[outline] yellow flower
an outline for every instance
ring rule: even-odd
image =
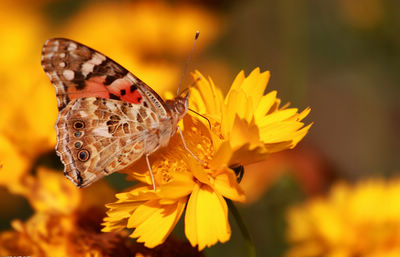
[[[162,150],[158,153],[159,157],[152,162],[152,167],[155,172],[158,189],[155,193],[151,185],[141,184],[126,193],[117,194],[118,201],[107,205],[110,209],[104,223],[105,227],[104,231],[111,231],[126,228],[137,228],[130,236],[138,238],[138,242],[143,242],[148,247],[155,247],[166,239],[178,221],[187,203],[185,219],[185,233],[193,246],[198,245],[200,250],[219,241],[224,242],[230,238],[230,227],[227,219],[228,215],[226,203],[223,196],[236,201],[244,201],[244,195],[237,183],[235,173],[226,166],[223,159],[213,156],[209,132],[207,127],[188,116],[184,121],[184,126],[192,128],[185,133],[186,144],[194,150],[195,154],[203,159],[210,159],[209,166],[205,168],[190,156],[184,148],[179,137],[174,137],[169,144],[174,145],[174,151]],[[148,182],[147,174],[141,176],[146,169],[145,165],[141,163],[135,166],[137,173],[129,173],[135,178]],[[197,149],[193,148],[197,144]]]
[[[154,247],[164,242],[178,221],[186,206],[185,221],[185,234],[191,244],[201,250],[218,242],[226,242],[230,237],[231,233],[228,217],[228,209],[225,198],[240,202],[245,202],[245,196],[237,181],[235,173],[230,167],[234,165],[252,163],[264,158],[268,153],[286,148],[292,148],[307,132],[309,126],[304,128],[301,119],[305,117],[308,111],[298,114],[296,109],[279,108],[279,102],[274,95],[263,96],[267,80],[266,73],[260,74],[257,68],[248,78],[244,78],[243,72],[239,74],[225,100],[220,92],[211,81],[206,81],[198,72],[194,75],[201,78],[196,89],[192,89],[191,106],[208,117],[211,123],[211,130],[206,122],[197,116],[185,115],[182,124],[186,145],[201,162],[197,161],[186,149],[178,135],[172,138],[167,148],[161,150],[151,157],[153,170],[158,188],[156,192],[153,191],[144,161],[135,165],[135,171],[126,171],[131,178],[142,181],[139,185],[124,193],[117,194],[118,201],[107,205],[109,210],[104,221],[104,231],[121,230],[125,228],[135,228],[131,236],[142,242],[148,247]],[[240,100],[240,104],[233,103]]]
[[[400,227],[400,178],[386,181],[377,179],[360,182],[354,186],[343,184],[336,184],[327,197],[313,199],[299,206],[292,208],[288,213],[288,220],[289,224],[287,236],[292,246],[285,256],[292,257],[337,256],[357,256],[364,257],[387,256],[400,256],[400,239],[399,235]]]
[[[208,82],[198,71],[194,75],[195,80],[199,78],[198,87],[191,91],[191,106],[197,111],[209,117],[210,121],[215,121],[217,125],[213,125],[213,130],[218,137],[213,137],[214,144],[219,145],[223,142],[229,141],[232,148],[237,149],[244,147],[252,153],[256,152],[264,158],[264,154],[294,148],[299,141],[307,134],[311,124],[305,127],[301,120],[305,118],[310,111],[310,107],[299,113],[297,108],[288,108],[288,104],[280,107],[281,100],[276,97],[277,91],[272,91],[265,95],[264,94],[265,89],[270,77],[269,71],[261,73],[259,69],[255,68],[246,79],[242,70],[235,79],[225,99],[223,99],[222,94],[215,86],[210,78]],[[240,156],[241,164],[246,164],[248,156]],[[254,154],[249,162],[255,162]],[[243,155],[241,151],[237,156]]]

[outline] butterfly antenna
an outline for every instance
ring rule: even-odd
[[[199,31],[196,31],[196,33],[192,47],[192,48],[189,55],[186,63],[178,86],[177,93],[176,95],[178,96],[179,95],[180,87],[182,83],[188,66],[190,62],[191,57],[194,50],[195,45],[200,33]]]
[[[201,114],[189,108],[188,109],[188,110],[198,115],[206,120],[207,120],[208,123],[211,130],[211,123],[208,118]]]

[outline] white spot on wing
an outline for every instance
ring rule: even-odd
[[[59,65],[62,69],[63,68],[66,66],[66,63],[64,62],[60,62]]]
[[[63,77],[64,75],[65,79],[69,80],[73,80],[74,78],[74,72],[71,70],[64,70],[63,73]]]
[[[47,75],[51,78],[58,80],[59,80],[59,78],[56,72],[54,71],[50,72],[52,73],[47,73]]]
[[[66,54],[65,56],[65,53],[61,53],[59,54],[60,58],[65,58]]]
[[[106,102],[106,107],[110,109],[111,110],[116,110],[116,107],[114,103],[109,101]]]
[[[73,43],[70,43],[67,50],[69,51],[73,51],[73,50],[77,49],[77,44]]]
[[[100,54],[96,52],[91,56],[93,57],[82,65],[82,73],[85,77],[86,76],[93,71],[94,67],[95,66],[101,64],[105,59],[106,61],[106,57],[101,54]]]
[[[96,52],[97,53],[94,53],[92,58],[89,62],[93,63],[93,64],[97,65],[101,64],[105,59],[106,61],[106,57],[101,54]]]
[[[87,112],[83,111],[79,111],[78,113],[80,117],[84,118],[88,116]]]
[[[85,77],[86,76],[91,72],[92,72],[95,65],[94,64],[89,62],[85,62],[82,66],[82,73]]]
[[[53,45],[49,47],[48,51],[57,52],[58,50],[58,45]]]
[[[51,59],[54,54],[55,53],[51,52],[43,56],[45,60],[46,59]]]
[[[51,39],[49,39],[45,41],[44,46],[47,46],[50,40]]]

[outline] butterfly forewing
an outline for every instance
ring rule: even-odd
[[[148,86],[141,80],[111,59],[93,49],[72,40],[61,38],[54,38],[46,41],[43,47],[42,54],[42,65],[44,70],[50,79],[56,90],[59,110],[63,109],[71,100],[83,97],[98,97],[110,99],[120,100],[137,104],[142,104],[151,108],[159,115],[163,116],[167,115],[163,100]]]

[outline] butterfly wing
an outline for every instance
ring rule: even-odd
[[[160,135],[158,128],[164,127],[163,132],[169,134],[169,124],[164,122],[170,117],[164,102],[154,91],[138,78],[106,56],[86,46],[68,39],[56,38],[47,40],[42,49],[42,66],[55,88],[58,102],[59,114],[56,125],[57,131],[57,152],[65,166],[65,175],[79,187],[87,186],[104,176],[126,167],[141,157],[144,153],[152,153],[159,147]]]
[[[56,125],[58,134],[58,141],[56,149],[62,160],[65,166],[65,174],[77,187],[85,187],[104,176],[126,167],[141,157],[147,150],[155,151],[159,146],[159,135],[154,128],[160,125],[161,122],[151,109],[129,103],[113,100],[107,100],[102,98],[91,97],[72,100],[61,112]]]
[[[42,50],[42,66],[55,88],[58,101],[58,109],[63,110],[71,100],[84,97],[98,97],[119,100],[145,106],[151,108],[158,115],[162,117],[167,117],[166,107],[164,101],[160,98],[158,94],[137,77],[111,59],[87,46],[81,44],[72,40],[61,38],[54,38],[46,41]]]

